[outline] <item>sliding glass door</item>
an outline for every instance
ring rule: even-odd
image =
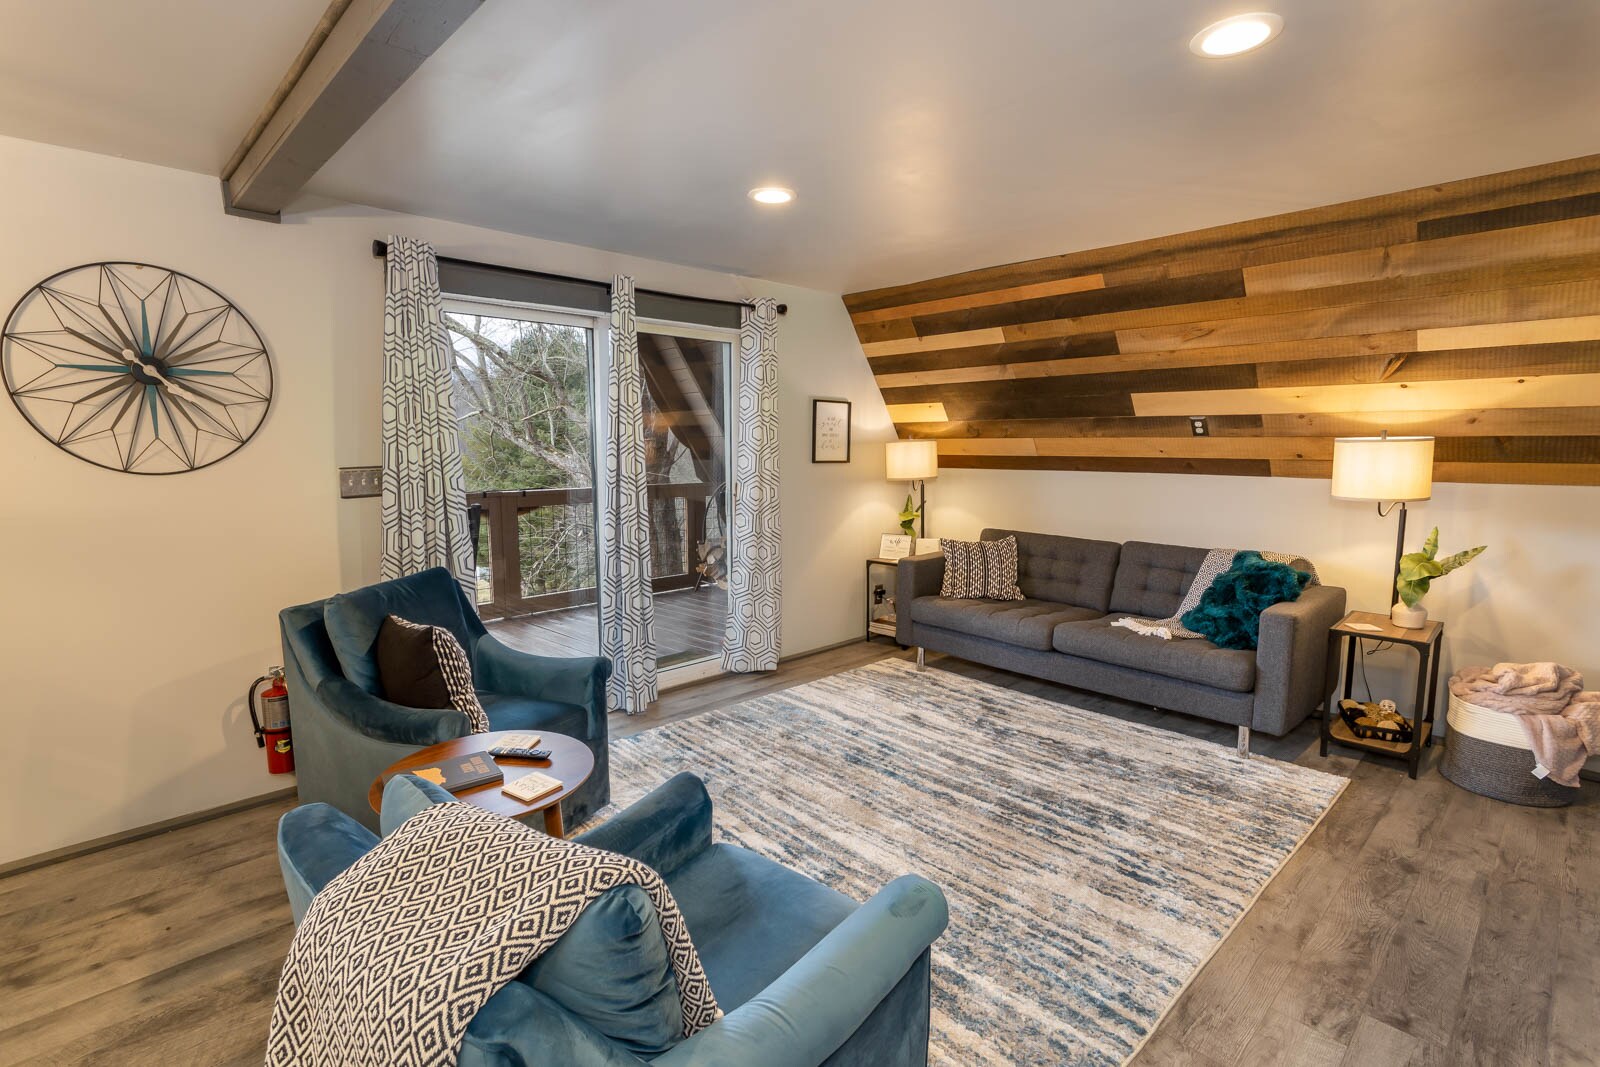
[[[643,408],[650,506],[655,625],[658,662],[663,672],[719,658],[727,610],[727,484],[729,373],[737,333],[672,324],[640,323],[639,352],[645,391]]]
[[[496,632],[520,647],[547,655],[594,655],[598,649],[591,381],[597,324],[593,318],[507,306],[448,301],[445,318],[455,352],[455,398],[471,512],[477,521],[477,602],[484,617],[509,620]]]
[[[607,323],[601,317],[452,299],[446,301],[446,321],[455,353],[455,397],[469,498],[477,529],[479,610],[501,638],[524,650],[547,655],[594,655],[598,649],[593,433],[595,348],[607,342]],[[727,609],[729,375],[738,332],[641,320],[639,328],[657,658],[667,681],[713,670],[720,654]]]

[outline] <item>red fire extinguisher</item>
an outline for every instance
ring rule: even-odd
[[[288,695],[282,666],[269,667],[269,674],[255,680],[248,689],[247,700],[258,747],[266,748],[269,774],[293,773],[294,763],[291,738]],[[260,713],[258,718],[256,699],[258,686],[263,682],[271,682],[269,686],[260,692]]]

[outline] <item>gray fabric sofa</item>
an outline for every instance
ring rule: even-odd
[[[1346,593],[1341,587],[1310,585],[1297,601],[1271,606],[1261,617],[1258,651],[1223,650],[1205,639],[1162,640],[1110,625],[1126,615],[1163,619],[1174,614],[1206,555],[1206,549],[1140,542],[1119,543],[988,528],[981,539],[1018,538],[1020,602],[940,598],[944,567],[942,554],[915,555],[899,561],[896,585],[897,641],[916,648],[919,669],[929,649],[1008,670],[1237,726],[1240,754],[1247,754],[1252,729],[1279,736],[1292,730],[1327,699],[1337,675],[1329,649],[1328,629],[1345,614]]]

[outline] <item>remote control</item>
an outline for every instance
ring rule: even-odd
[[[548,760],[551,754],[549,749],[521,747],[500,745],[494,747],[489,750],[491,756],[530,760]]]

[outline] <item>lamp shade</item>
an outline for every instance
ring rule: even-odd
[[[1435,441],[1433,437],[1384,437],[1335,438],[1334,444],[1331,494],[1336,499],[1368,501],[1417,501],[1431,498],[1432,474]]]
[[[901,440],[888,442],[886,456],[887,478],[892,481],[912,481],[936,477],[938,473],[937,442],[933,440]]]

